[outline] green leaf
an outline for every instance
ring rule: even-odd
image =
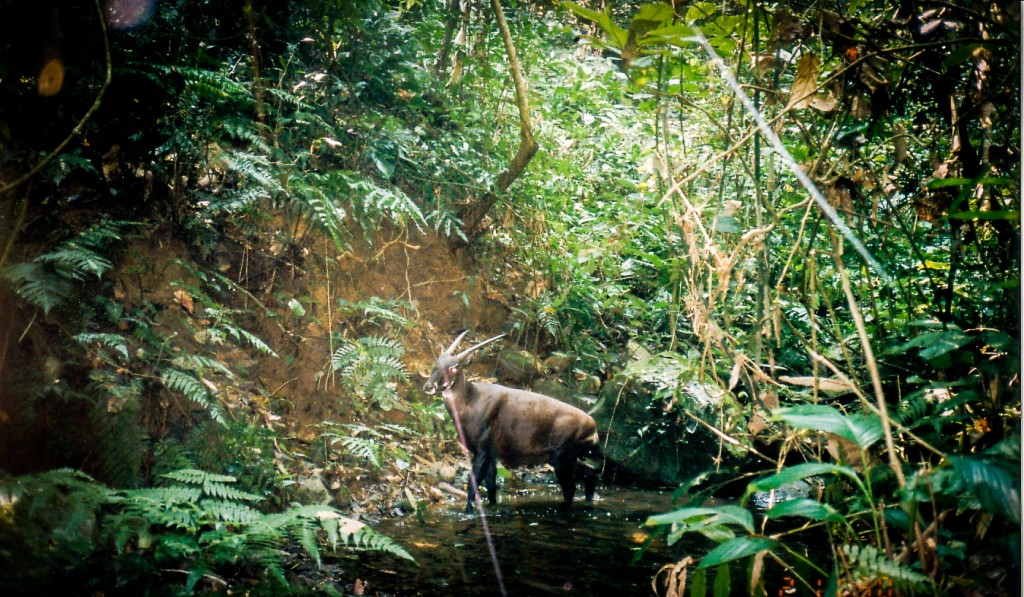
[[[903,344],[888,350],[886,354],[902,354],[913,348],[922,348],[920,355],[923,359],[931,360],[963,347],[971,342],[973,338],[959,329],[950,329],[923,333]]]
[[[670,26],[657,29],[647,34],[652,43],[663,43],[685,48],[695,45],[698,39],[695,32],[691,27],[681,24],[676,24]]]
[[[689,595],[692,597],[705,597],[707,588],[707,573],[705,569],[695,569],[692,574],[690,582],[690,588]]]
[[[721,544],[709,552],[701,561],[697,568],[707,568],[745,557],[754,555],[761,551],[773,549],[778,545],[777,541],[766,537],[754,536],[736,538]]]
[[[852,468],[828,463],[809,462],[787,467],[778,473],[752,482],[748,486],[744,499],[758,491],[769,491],[811,477],[829,474],[838,474],[845,475],[860,486],[861,482],[856,472]]]
[[[964,220],[997,220],[1020,221],[1020,211],[1016,210],[1002,210],[980,211],[974,211],[963,211],[954,213],[947,216],[949,219]]]
[[[1021,524],[1021,502],[1020,475],[1015,476],[991,459],[964,457],[948,457],[954,468],[968,485],[985,510],[1006,518],[1016,525]]]
[[[97,343],[108,347],[115,350],[123,356],[126,361],[130,359],[127,345],[123,337],[117,334],[97,333],[82,333],[75,336],[75,339],[82,344],[90,344]]]
[[[72,287],[68,279],[52,273],[39,263],[17,263],[3,269],[0,273],[0,279],[6,280],[17,295],[31,304],[42,309],[45,314],[64,301],[70,295]]]
[[[942,63],[943,67],[948,69],[964,62],[973,57],[976,51],[985,45],[978,43],[972,43],[963,45],[948,52]]]
[[[975,179],[961,178],[955,178],[934,179],[926,183],[926,188],[931,189],[936,189],[969,185],[988,184],[998,186],[1007,186],[1015,183],[1011,178],[1000,177],[983,176]]]
[[[721,565],[717,567],[714,585],[714,597],[729,597],[731,594],[731,574],[728,565]]]
[[[562,5],[579,16],[595,23],[602,29],[611,41],[614,47],[621,49],[626,45],[628,37],[628,32],[614,23],[611,19],[610,13],[606,10],[606,12],[600,12],[585,8],[574,3],[566,3]]]
[[[703,508],[699,507],[683,508],[664,514],[652,516],[647,519],[644,526],[654,526],[668,524],[702,522],[709,524],[734,524],[740,526],[749,533],[753,533],[754,529],[752,514],[744,508],[738,506],[727,505],[714,508]]]
[[[730,233],[740,233],[742,230],[737,219],[733,216],[718,215],[715,219],[712,226],[713,230],[717,232]]]
[[[844,516],[829,505],[807,498],[801,498],[781,502],[772,507],[765,515],[769,518],[777,518],[791,516],[836,523],[843,522]]]
[[[795,428],[802,429],[808,429],[833,433],[855,444],[862,449],[866,449],[882,437],[884,433],[880,420],[875,416],[863,414],[845,415],[833,407],[826,405],[814,405],[808,404],[795,407],[778,409],[773,412],[772,420],[780,420]]]
[[[306,315],[306,311],[302,304],[296,299],[292,298],[287,301],[287,305],[290,310],[292,314],[298,317],[303,317]]]

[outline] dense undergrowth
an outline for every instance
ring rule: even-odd
[[[696,531],[720,544],[709,554],[667,566],[658,590],[677,595],[716,590],[738,559],[749,563],[735,584],[759,592],[766,558],[796,570],[809,565],[792,542],[803,531],[828,533],[832,566],[813,571],[830,594],[1020,592],[1020,179],[1019,14],[1004,5],[984,12],[953,2],[894,8],[874,2],[767,8],[743,3],[627,4],[602,12],[595,6],[524,3],[504,7],[518,61],[511,61],[492,7],[479,3],[278,1],[235,3],[176,0],[134,14],[121,3],[36,6],[26,18],[6,19],[0,73],[2,340],[0,361],[0,544],[6,589],[27,592],[72,581],[91,591],[191,593],[237,585],[264,592],[337,591],[352,579],[305,583],[292,571],[344,546],[408,554],[358,521],[367,510],[410,512],[443,497],[431,481],[458,452],[442,407],[417,390],[416,375],[459,328],[510,333],[512,342],[540,356],[557,350],[572,357],[561,382],[594,404],[611,456],[701,448],[700,455],[652,480],[676,479],[686,504],[714,495],[736,498],[729,507],[686,507],[649,520],[670,542]],[[505,193],[499,193],[525,137],[540,147]],[[809,481],[811,495],[774,504],[768,495]],[[518,67],[528,83],[528,114],[511,89]],[[462,221],[497,196],[476,230]],[[771,508],[755,517],[745,505],[755,496]],[[761,131],[738,91],[764,116]]]

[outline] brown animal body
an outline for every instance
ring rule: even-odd
[[[481,482],[487,487],[489,503],[496,504],[496,474],[498,461],[510,468],[527,465],[549,464],[553,467],[567,508],[572,503],[578,476],[583,479],[587,501],[592,500],[596,483],[596,471],[578,459],[587,456],[596,456],[600,450],[596,424],[592,417],[580,409],[541,394],[494,384],[467,381],[462,369],[476,350],[502,337],[498,336],[480,343],[455,356],[451,354],[465,335],[465,331],[438,359],[431,376],[423,387],[428,394],[441,392],[447,409],[456,425],[460,440],[471,456],[471,476],[468,491],[467,513],[474,510],[477,487]]]

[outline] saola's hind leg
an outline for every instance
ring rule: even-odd
[[[567,508],[571,505],[576,489],[576,482],[575,473],[576,465],[575,460],[567,463],[559,463],[555,470],[556,478],[561,488],[563,496],[563,507]]]
[[[596,483],[598,475],[596,469],[581,461],[577,461],[577,476],[582,477],[584,482],[585,496],[586,500],[589,502],[593,501],[593,497],[596,489]]]
[[[495,505],[497,500],[497,461],[495,457],[491,456],[485,466],[483,473],[483,483],[488,492],[488,501],[490,505]]]

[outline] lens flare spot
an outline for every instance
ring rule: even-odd
[[[64,77],[64,67],[62,61],[58,58],[54,57],[47,60],[42,67],[39,74],[37,89],[40,96],[51,96],[57,94],[62,88]]]
[[[107,0],[105,6],[105,13],[109,26],[114,29],[128,29],[140,25],[150,17],[155,7],[156,0]]]

